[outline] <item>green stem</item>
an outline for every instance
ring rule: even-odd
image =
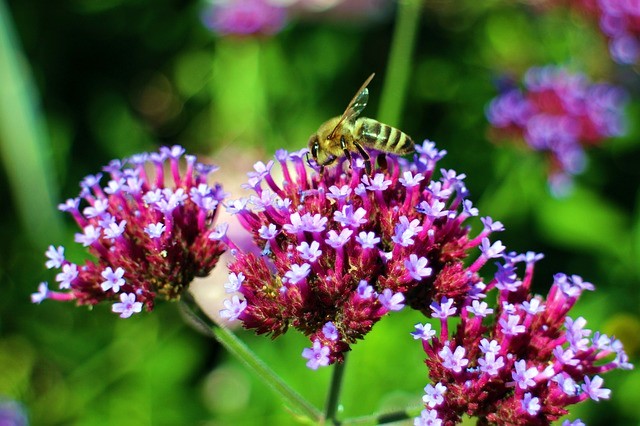
[[[318,423],[322,418],[322,413],[315,407],[289,386],[254,353],[232,332],[223,325],[215,322],[207,317],[193,301],[191,295],[187,293],[181,302],[181,307],[188,318],[196,323],[197,328],[214,338],[230,353],[252,371],[283,398],[293,410]]]
[[[334,368],[325,411],[325,419],[328,424],[339,424],[336,419],[336,414],[338,406],[338,403],[344,376],[345,366],[347,359],[347,354],[345,353],[343,362],[334,364]]]
[[[221,38],[217,44],[212,66],[211,96],[212,102],[211,107],[212,139],[221,140],[228,142],[239,141],[246,145],[260,146],[264,144],[266,123],[268,118],[267,103],[267,95],[261,76],[263,72],[264,54],[263,49],[264,41],[250,38],[240,40],[231,38]]]
[[[421,5],[423,0],[400,0],[394,30],[385,79],[382,91],[378,119],[383,122],[393,126],[399,126],[405,100],[411,67],[413,49],[415,42],[420,16]]]
[[[41,245],[62,238],[62,222],[55,208],[58,189],[56,183],[52,158],[52,152],[36,90],[12,24],[8,9],[2,0],[0,0],[0,157],[4,163],[8,180],[11,186],[14,201],[24,228],[25,233],[34,244]]]

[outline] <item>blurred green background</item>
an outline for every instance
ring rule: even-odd
[[[120,321],[105,305],[89,310],[49,301],[33,306],[28,299],[40,281],[53,280],[43,254],[49,244],[64,245],[71,258],[80,260],[84,253],[73,245],[74,224],[55,209],[56,204],[77,194],[79,180],[114,159],[176,142],[222,166],[216,177],[225,177],[226,190],[236,194],[253,161],[269,159],[277,148],[300,149],[323,120],[342,112],[355,90],[372,71],[378,73],[372,83],[366,115],[377,118],[389,62],[397,3],[385,2],[373,13],[356,11],[348,20],[335,17],[340,14],[309,12],[293,15],[283,30],[273,36],[223,37],[211,33],[202,23],[203,2],[181,0],[10,0],[0,0],[0,191],[5,207],[0,210],[0,397],[22,402],[33,425],[254,425],[296,424],[274,393],[228,356],[216,343],[187,326],[175,305],[160,304],[155,312]],[[481,212],[503,222],[508,230],[498,237],[512,250],[545,252],[546,257],[536,270],[535,291],[545,294],[556,271],[580,275],[597,286],[597,292],[584,295],[572,316],[585,315],[591,328],[622,338],[634,364],[640,352],[640,285],[639,134],[640,79],[636,69],[616,66],[609,58],[606,45],[593,23],[562,8],[541,10],[517,1],[434,0],[424,2],[410,64],[401,66],[408,78],[407,96],[391,93],[402,101],[402,117],[393,123],[419,141],[429,137],[449,153],[441,165],[466,174],[468,187]],[[625,86],[633,99],[628,109],[629,134],[588,152],[590,163],[570,196],[556,200],[547,191],[544,160],[536,154],[488,141],[484,107],[497,92],[496,83],[506,75],[517,79],[530,65],[565,64],[597,80],[604,79]],[[419,315],[404,311],[382,321],[350,354],[342,401],[346,417],[418,404],[427,379],[421,348],[408,334]],[[320,408],[324,403],[330,370],[308,371],[300,354],[309,341],[293,332],[275,341],[240,332],[240,336],[296,389]],[[640,371],[607,373],[605,383],[614,392],[611,401],[588,402],[575,409],[571,418],[582,417],[588,425],[640,424]]]

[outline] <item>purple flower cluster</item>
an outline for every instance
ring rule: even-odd
[[[60,270],[55,279],[62,292],[49,290],[47,283],[41,283],[37,293],[32,294],[32,301],[39,304],[43,299],[73,300],[82,305],[94,305],[105,300],[116,301],[111,308],[123,318],[141,311],[143,306],[151,311],[156,295],[168,300],[177,299],[194,278],[208,275],[224,251],[223,244],[216,239],[217,231],[213,226],[220,202],[225,196],[220,185],[211,186],[207,185],[207,177],[216,167],[197,162],[195,156],[186,155],[186,169],[181,172],[179,163],[185,149],[177,146],[163,148],[157,153],[146,153],[135,155],[124,161],[115,160],[103,169],[111,176],[105,187],[100,186],[102,174],[87,177],[83,180],[79,197],[68,200],[58,207],[73,216],[81,231],[75,235],[75,241],[85,247],[96,258],[79,265],[66,259],[64,247],[50,246],[46,253],[46,268]]]
[[[616,62],[623,64],[637,64],[640,59],[640,3],[635,0],[579,0],[570,2],[570,5],[586,12],[598,21],[600,29],[607,38],[609,43],[609,50],[612,57]]]
[[[585,166],[584,146],[598,145],[606,138],[622,135],[624,131],[623,112],[626,101],[626,94],[622,89],[608,84],[591,84],[583,74],[571,74],[565,69],[553,66],[531,68],[524,76],[524,89],[513,88],[493,99],[488,106],[486,112],[489,122],[502,136],[515,136],[524,140],[532,149],[547,153],[550,161],[550,171],[549,180],[553,187],[559,190],[570,182],[570,176],[582,172]]]
[[[384,168],[375,168],[370,176],[364,173],[364,161],[358,157],[349,168],[345,160],[320,174],[307,168],[305,157],[307,150],[291,153],[280,151],[275,156],[281,166],[283,178],[280,184],[273,170],[274,162],[256,164],[245,187],[255,192],[251,197],[230,202],[228,208],[251,234],[262,253],[236,251],[226,289],[235,296],[226,301],[222,316],[232,320],[240,319],[245,328],[278,336],[293,326],[310,338],[314,346],[302,352],[311,369],[341,361],[352,344],[366,335],[380,318],[390,311],[400,310],[405,304],[428,313],[430,301],[444,298],[462,303],[480,282],[476,272],[488,259],[497,256],[503,248],[499,242],[492,245],[487,237],[493,232],[502,230],[502,224],[483,217],[484,229],[474,238],[470,238],[466,219],[479,213],[468,198],[462,176],[451,170],[442,170],[440,179],[433,177],[436,164],[445,154],[428,141],[417,147],[416,161],[410,163],[389,155]],[[481,256],[468,267],[462,262],[471,248],[481,246]]]
[[[238,36],[259,35],[270,35],[279,32],[284,26],[286,22],[287,12],[285,8],[267,0],[231,0],[218,4],[216,4],[205,11],[203,15],[203,19],[205,26],[216,33],[223,35],[234,35]]]
[[[574,275],[556,274],[547,298],[530,294],[535,262],[543,256],[530,253],[519,255],[512,253],[504,255],[492,280],[481,293],[472,294],[458,307],[446,298],[432,305],[433,315],[441,324],[439,336],[429,323],[416,325],[413,337],[422,340],[431,383],[426,386],[423,398],[425,409],[415,421],[416,426],[459,424],[463,415],[478,417],[485,424],[546,425],[568,413],[567,406],[591,399],[596,401],[609,398],[610,390],[603,387],[602,374],[615,368],[626,369],[632,368],[619,340],[587,329],[585,318],[570,318],[568,313],[584,290],[594,290],[593,285]],[[447,318],[458,313],[460,321],[454,332],[449,332]],[[524,278],[518,278],[518,266],[524,263]]]

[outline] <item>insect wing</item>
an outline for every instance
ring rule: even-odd
[[[368,101],[369,95],[368,88],[364,88],[352,101],[352,102],[343,114],[341,121],[352,121],[359,116],[366,106]]]
[[[367,105],[369,94],[367,86],[374,77],[375,73],[372,73],[367,79],[356,93],[356,94],[350,102],[342,115],[340,120],[331,133],[329,138],[332,138],[339,127],[346,121],[352,121],[357,118]]]

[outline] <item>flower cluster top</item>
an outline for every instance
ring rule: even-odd
[[[234,35],[238,36],[259,35],[270,35],[279,32],[286,25],[287,12],[285,8],[275,2],[271,2],[264,0],[232,0],[219,4],[215,4],[205,11],[203,18],[204,24],[213,31],[221,35]]]
[[[525,74],[523,90],[516,88],[508,90],[491,101],[487,109],[487,117],[493,127],[508,135],[515,135],[523,139],[532,149],[548,153],[550,160],[550,184],[559,190],[570,182],[570,176],[582,172],[585,166],[584,147],[598,144],[606,138],[620,135],[624,132],[623,111],[626,101],[625,92],[620,88],[607,84],[591,84],[584,75],[570,73],[559,66],[533,67]]]
[[[180,160],[185,150],[179,146],[161,148],[159,152],[135,155],[123,161],[115,160],[103,169],[111,177],[103,188],[100,184],[102,174],[86,177],[81,184],[80,196],[69,200],[59,206],[61,210],[71,214],[82,231],[75,235],[75,241],[85,247],[96,258],[79,265],[65,258],[64,247],[50,246],[46,253],[46,268],[60,270],[56,277],[61,292],[49,290],[47,283],[41,283],[37,292],[31,296],[36,304],[47,298],[58,300],[76,300],[78,304],[93,305],[105,300],[114,301],[113,310],[125,319],[144,307],[151,311],[156,295],[169,300],[178,298],[195,276],[206,276],[216,264],[224,249],[222,243],[216,239],[218,231],[212,227],[220,202],[225,196],[220,185],[211,186],[207,185],[207,177],[216,167],[197,162],[195,156],[186,155],[186,170],[180,171]]]
[[[593,290],[594,286],[575,275],[557,274],[546,299],[530,292],[534,265],[543,256],[532,253],[521,255],[511,253],[506,255],[483,293],[471,295],[457,310],[447,298],[432,304],[432,317],[441,324],[439,336],[429,323],[416,325],[413,337],[422,340],[431,382],[425,388],[425,409],[415,422],[417,426],[458,424],[464,414],[485,420],[484,424],[547,425],[568,413],[567,406],[590,398],[596,401],[609,398],[610,390],[603,388],[603,380],[599,375],[615,368],[628,369],[632,368],[620,341],[586,328],[586,320],[581,317],[574,319],[567,315],[584,290]],[[461,320],[453,334],[448,331],[447,317],[458,316]],[[518,264],[524,264],[524,278],[519,279]],[[564,423],[570,425],[583,424],[578,420]]]
[[[226,308],[221,314],[231,320],[240,319],[245,328],[278,336],[293,326],[309,337],[314,345],[303,353],[311,369],[340,361],[353,343],[365,336],[382,316],[406,305],[427,312],[430,302],[444,297],[461,302],[481,284],[476,272],[486,261],[501,251],[501,243],[491,245],[487,237],[491,232],[502,230],[502,225],[487,218],[482,219],[485,228],[474,238],[470,238],[466,219],[479,214],[467,197],[464,177],[451,170],[442,170],[439,180],[434,175],[437,161],[446,154],[427,141],[416,149],[415,161],[409,162],[388,154],[385,167],[376,167],[370,175],[365,174],[363,160],[344,161],[320,174],[308,168],[305,161],[307,150],[291,153],[280,151],[275,155],[284,175],[280,184],[273,169],[274,162],[256,164],[246,187],[254,191],[256,195],[228,203],[228,208],[252,234],[261,252],[255,253],[237,251],[235,260],[228,266],[231,272],[225,288],[235,296],[225,302]],[[469,267],[462,263],[470,249],[479,246],[483,254]]]
[[[272,36],[283,30],[291,20],[316,20],[320,19],[353,23],[354,20],[363,21],[369,21],[385,14],[391,10],[389,2],[384,0],[272,0],[215,0],[207,2],[202,14],[202,20],[206,28],[220,36],[227,37],[263,37]]]
[[[607,38],[609,43],[609,50],[612,57],[615,61],[621,64],[637,64],[640,59],[640,4],[636,1],[614,0],[579,0],[569,2],[571,6],[578,8],[592,16],[598,21],[600,29]]]

